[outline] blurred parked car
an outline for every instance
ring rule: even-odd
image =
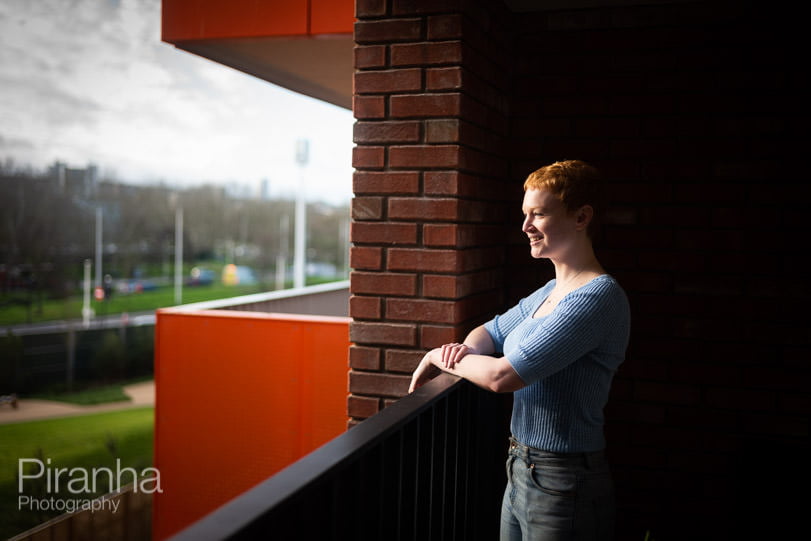
[[[207,269],[202,269],[198,267],[194,267],[191,271],[191,276],[186,282],[186,286],[197,286],[210,285],[215,281],[216,274],[213,270]]]

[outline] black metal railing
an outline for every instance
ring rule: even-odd
[[[414,393],[398,401],[180,532],[172,539],[179,541],[224,539],[443,540],[491,540],[498,537],[500,503],[505,483],[504,467],[508,435],[504,396],[484,391],[465,381],[443,374]]]

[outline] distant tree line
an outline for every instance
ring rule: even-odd
[[[260,280],[274,275],[278,255],[285,249],[288,263],[293,261],[295,201],[288,199],[262,199],[231,195],[224,186],[204,185],[182,189],[162,185],[127,185],[108,178],[99,179],[95,168],[70,169],[58,163],[43,173],[13,167],[8,162],[0,165],[0,294],[23,288],[40,290],[57,297],[71,294],[82,277],[84,259],[93,260],[95,251],[96,208],[103,208],[103,272],[115,278],[142,276],[169,276],[174,270],[175,210],[182,207],[184,216],[184,262],[213,261],[251,266]],[[348,241],[345,233],[349,218],[349,205],[336,206],[311,202],[308,206],[308,261],[344,269],[347,264]]]

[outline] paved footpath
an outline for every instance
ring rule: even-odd
[[[0,405],[0,424],[29,421],[33,420],[80,415],[85,414],[119,410],[147,406],[154,406],[155,398],[154,380],[125,386],[123,391],[132,399],[129,401],[87,406],[77,405],[54,401],[33,399],[19,399],[16,410],[9,404]]]

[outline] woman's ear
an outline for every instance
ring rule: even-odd
[[[578,231],[582,230],[586,230],[593,217],[594,213],[593,207],[590,205],[584,205],[577,210],[575,215],[576,221],[576,228]]]

